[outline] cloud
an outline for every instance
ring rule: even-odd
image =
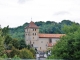
[[[11,27],[16,27],[25,23],[26,22],[30,22],[31,20],[31,16],[32,18],[32,19],[34,22],[37,21],[47,21],[47,20],[59,22],[64,19],[69,19],[74,21],[75,19],[75,21],[80,23],[80,19],[79,21],[80,17],[80,6],[79,8],[80,4],[80,0],[69,0],[71,1],[67,0],[0,0],[0,23],[2,27],[9,25]]]
[[[69,12],[65,11],[60,11],[53,14],[54,15],[62,15],[71,14]]]
[[[27,2],[25,1],[32,1],[30,0],[18,0],[18,3],[23,4]]]

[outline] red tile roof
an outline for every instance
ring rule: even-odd
[[[39,37],[42,38],[59,38],[64,35],[66,34],[39,34]]]
[[[35,23],[31,21],[27,27],[25,28],[40,28],[36,25],[35,24]]]

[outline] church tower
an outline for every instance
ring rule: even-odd
[[[32,20],[26,28],[25,26],[25,39],[27,46],[28,44],[31,45],[33,47],[34,47],[38,44],[35,44],[38,42],[39,38],[39,27],[36,25],[35,24]]]

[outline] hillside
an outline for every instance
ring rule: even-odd
[[[49,33],[51,34],[56,33],[54,34],[59,33],[60,33],[60,34],[65,32],[62,30],[62,29],[64,25],[70,25],[74,23],[75,22],[73,22],[69,20],[64,20],[58,23],[54,21],[50,21],[42,22],[44,21],[35,22],[36,25],[39,26],[40,31],[38,32],[43,33]],[[9,33],[12,38],[16,38],[22,40],[20,39],[24,39],[24,29],[29,23],[26,22],[26,23],[21,26],[19,26],[15,28],[9,28]],[[77,22],[76,24],[78,24]]]

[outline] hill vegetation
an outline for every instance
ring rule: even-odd
[[[39,26],[40,31],[38,32],[41,33],[47,33],[54,34],[52,33],[57,34],[57,33],[61,34],[65,33],[62,29],[64,25],[70,25],[74,23],[75,22],[73,22],[69,20],[64,20],[58,23],[53,21],[49,21],[43,22],[44,21],[35,22],[36,25]],[[24,39],[24,30],[27,25],[28,27],[29,22],[28,24],[27,22],[21,26],[19,26],[15,28],[9,28],[10,33],[9,31],[9,33],[12,38],[23,39]],[[76,24],[78,24],[77,22]]]
[[[44,21],[35,22],[36,25],[39,26],[40,31],[38,32],[40,33],[44,33],[57,34],[57,33],[61,34],[65,33],[67,35],[63,37],[57,42],[57,44],[51,49],[52,51],[52,52],[51,56],[47,57],[50,59],[54,59],[52,58],[57,59],[62,59],[77,60],[75,59],[79,60],[78,59],[80,60],[80,25],[77,23],[73,22],[69,20],[64,20],[58,23],[53,21],[49,21],[43,22]],[[6,56],[8,58],[13,58],[17,57],[25,59],[28,58],[33,59],[31,58],[35,58],[35,49],[34,49],[28,45],[26,46],[24,39],[25,36],[24,35],[25,31],[24,33],[24,29],[27,25],[28,26],[29,23],[25,23],[25,24],[22,25],[24,26],[19,26],[15,28],[9,28],[9,26],[5,27],[0,29],[0,57],[3,58]],[[7,52],[7,50],[9,51],[10,49],[10,52]]]

